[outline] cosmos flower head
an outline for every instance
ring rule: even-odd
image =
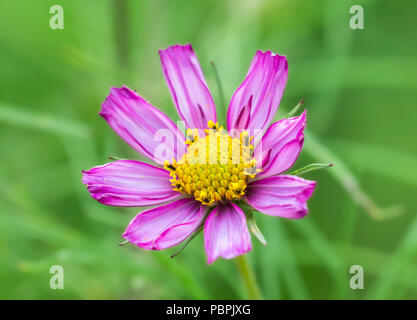
[[[113,88],[103,104],[100,113],[118,135],[137,151],[151,160],[154,164],[131,160],[119,160],[84,171],[82,180],[93,198],[105,205],[135,207],[153,206],[153,208],[140,212],[130,223],[122,236],[128,241],[143,249],[162,250],[179,244],[203,227],[205,248],[208,264],[220,257],[230,259],[250,251],[252,246],[245,213],[242,209],[242,204],[267,215],[292,219],[303,218],[308,212],[306,202],[312,194],[316,183],[293,175],[284,174],[295,162],[303,146],[306,111],[299,116],[281,120],[271,124],[280,102],[287,81],[288,67],[286,57],[269,52],[257,51],[245,79],[232,96],[227,115],[227,128],[219,127],[214,103],[196,56],[191,45],[175,45],[159,52],[165,77],[177,110],[187,130],[182,130],[164,114],[128,87]]]

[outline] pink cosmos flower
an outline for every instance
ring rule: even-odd
[[[210,264],[219,257],[230,259],[251,250],[251,240],[244,213],[238,204],[244,201],[258,211],[268,215],[293,219],[303,218],[308,212],[306,202],[312,194],[316,183],[296,176],[283,174],[294,164],[303,146],[306,113],[270,124],[277,110],[287,80],[288,68],[286,57],[269,52],[257,51],[245,79],[235,92],[231,100],[227,117],[227,131],[217,124],[215,104],[208,88],[198,61],[191,45],[175,45],[159,52],[164,74],[179,114],[188,129],[185,135],[170,119],[135,92],[126,87],[113,88],[103,104],[100,114],[120,137],[136,150],[153,161],[157,165],[131,160],[119,160],[84,171],[82,180],[93,198],[101,203],[113,206],[156,206],[140,213],[131,221],[123,235],[126,240],[144,249],[159,250],[175,246],[183,241],[204,224],[205,250]]]

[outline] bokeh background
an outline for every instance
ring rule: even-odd
[[[309,203],[310,213],[305,219],[294,221],[258,215],[256,219],[268,242],[265,248],[253,237],[254,249],[248,255],[266,299],[417,299],[417,129],[417,55],[415,1],[362,1],[252,0],[236,1],[214,0],[195,1],[51,0],[1,1],[0,13],[0,299],[207,299],[246,298],[234,261],[219,260],[207,267],[201,234],[175,259],[168,258],[176,249],[158,252],[144,251],[131,245],[119,247],[122,231],[140,209],[107,207],[92,200],[81,181],[81,170],[108,162],[108,155],[134,159],[142,159],[118,137],[97,113],[111,86],[129,85],[174,119],[178,118],[163,77],[157,50],[175,44],[192,43],[199,59],[221,115],[225,116],[210,61],[216,62],[227,101],[243,79],[256,49],[271,50],[289,57],[289,79],[276,120],[282,117],[302,98],[308,111],[308,130],[303,151],[294,169],[312,162],[335,163],[333,168],[306,174],[305,178],[318,180],[318,188]],[[365,290],[351,290],[349,286],[349,267],[358,264],[364,267],[365,273]],[[350,30],[349,7],[359,3],[364,7],[365,30]],[[49,268],[57,263],[65,268],[65,290],[51,290]],[[50,7],[56,3],[64,7],[64,30],[50,30]]]

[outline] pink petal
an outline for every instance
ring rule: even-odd
[[[298,219],[304,217],[308,212],[306,202],[312,194],[315,188],[316,182],[307,180],[294,176],[280,175],[282,176],[271,177],[258,180],[251,182],[248,186],[245,198],[250,205],[257,210],[263,213],[270,215],[293,219]]]
[[[259,141],[261,134],[270,124],[277,110],[287,81],[288,69],[287,61],[285,56],[280,56],[268,51],[267,52],[257,51],[244,81],[236,91],[233,96],[228,110],[227,123],[229,130],[236,129],[242,130],[249,129],[251,135],[255,135],[255,144]]]
[[[84,171],[82,181],[86,186],[92,197],[101,203],[113,206],[149,206],[169,202],[181,197],[181,193],[174,191],[169,180],[170,178],[168,171],[142,162],[129,160],[119,160]]]
[[[216,260],[218,257],[222,257],[226,259],[231,259],[237,256],[245,253],[251,250],[251,240],[248,228],[246,222],[246,218],[244,213],[238,206],[231,202],[230,204],[216,207],[209,215],[205,223],[204,233],[205,243],[205,248],[209,264]]]
[[[110,94],[102,105],[102,109],[100,114],[116,132],[119,136],[140,153],[158,163],[162,165],[165,160],[179,159],[185,151],[185,138],[174,123],[164,114],[142,98],[135,92],[126,87],[120,88],[112,88]]]
[[[279,174],[289,169],[297,159],[303,145],[304,137],[303,133],[306,121],[306,112],[303,112],[300,116],[287,119],[283,119],[270,126],[270,127],[262,138],[260,143],[256,146],[254,154],[257,161],[258,168],[262,170],[258,175],[260,177],[265,177]]]
[[[190,44],[183,46],[179,45],[171,46],[164,50],[159,50],[163,70],[166,80],[172,95],[173,100],[181,118],[185,123],[187,128],[193,128],[202,129],[207,128],[207,124],[209,120],[216,122],[216,111],[214,103],[197,58]]]
[[[130,242],[144,249],[159,250],[168,248],[176,245],[184,240],[196,230],[202,222],[206,213],[207,207],[198,202],[193,199],[188,198],[186,199],[181,199],[171,203],[139,213],[130,223],[122,236]]]

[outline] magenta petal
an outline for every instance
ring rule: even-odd
[[[237,256],[245,253],[251,250],[251,240],[248,228],[246,222],[246,218],[244,213],[238,206],[231,202],[230,204],[216,207],[209,215],[205,223],[204,233],[205,243],[205,248],[209,264],[216,260],[218,257],[222,257],[226,259],[231,259]]]
[[[171,203],[139,213],[130,223],[122,236],[130,242],[144,249],[159,250],[168,248],[176,245],[184,240],[196,230],[202,222],[206,213],[207,207],[198,202],[193,199],[188,198],[186,199],[181,199]]]
[[[227,120],[228,129],[250,130],[251,135],[255,135],[255,144],[259,141],[262,131],[266,130],[270,124],[277,110],[286,84],[288,73],[288,67],[286,57],[277,55],[269,51],[265,52],[257,51],[245,79],[233,95],[228,111]]]
[[[283,146],[281,150],[280,150],[273,159],[271,156],[267,167],[262,168],[262,171],[256,177],[267,177],[277,175],[286,171],[295,163],[302,148],[304,139],[303,135],[295,139]]]
[[[263,213],[270,215],[293,219],[298,219],[304,217],[308,212],[306,202],[312,194],[315,188],[316,182],[303,179],[296,176],[280,175],[282,176],[271,177],[258,180],[251,182],[248,186],[245,198],[250,205],[257,210]]]
[[[181,193],[174,191],[169,180],[170,178],[168,171],[153,166],[142,162],[129,160],[119,160],[84,171],[82,181],[86,186],[92,197],[101,203],[113,206],[147,206],[160,204],[175,200],[181,197]]]
[[[256,146],[254,154],[257,161],[258,168],[262,170],[258,175],[260,177],[265,177],[279,174],[289,169],[296,160],[302,148],[304,139],[303,131],[304,131],[306,120],[306,112],[303,112],[300,116],[287,119],[283,119],[271,125],[270,127],[262,138],[260,143]]]
[[[166,80],[172,95],[173,100],[181,118],[185,123],[187,128],[193,128],[202,129],[206,128],[209,120],[216,122],[216,111],[214,103],[197,58],[190,44],[183,46],[177,45],[169,47],[167,49],[159,51],[163,70]]]
[[[102,105],[102,109],[100,115],[104,118],[120,137],[140,153],[158,163],[162,165],[165,160],[179,159],[185,151],[185,138],[174,123],[163,113],[154,107],[142,98],[135,92],[126,87],[120,88],[112,88],[110,94]]]

